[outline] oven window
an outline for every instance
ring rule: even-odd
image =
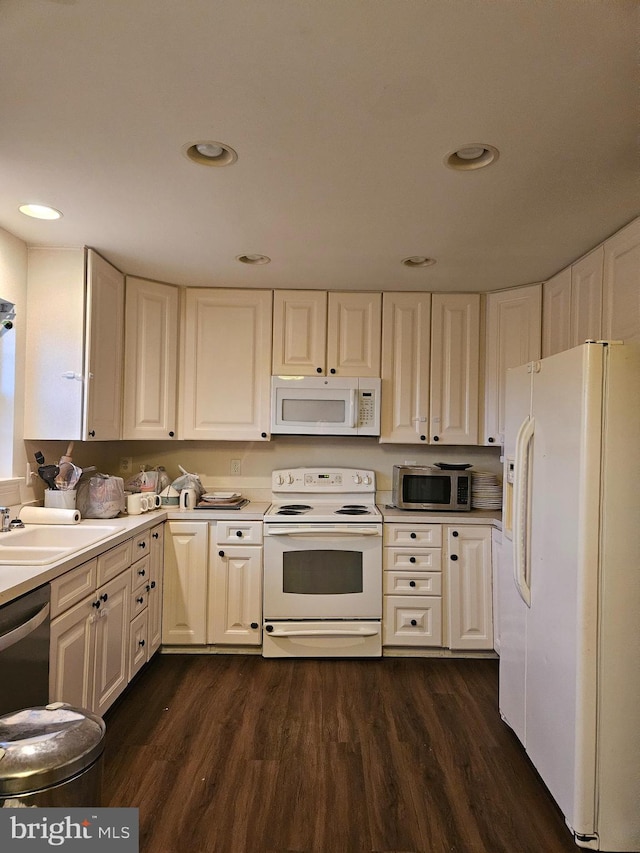
[[[323,423],[344,424],[346,420],[346,401],[342,399],[310,399],[288,398],[284,397],[282,401],[282,423]]]
[[[433,475],[411,475],[405,474],[403,478],[403,500],[406,502],[431,503],[449,505],[451,501],[451,487],[452,477],[445,475],[441,476]]]
[[[288,551],[283,554],[283,592],[307,595],[329,595],[363,593],[363,574],[362,553],[357,551],[323,550],[305,550],[303,551]]]

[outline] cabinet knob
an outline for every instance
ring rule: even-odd
[[[152,538],[156,539],[156,541],[159,537],[159,533],[158,532],[154,532],[153,534],[152,532]]]
[[[335,368],[331,368],[330,371],[331,374],[336,374],[336,370]]]
[[[416,586],[416,582],[412,580],[409,582],[409,586],[413,588],[417,587]]]
[[[220,557],[224,557],[225,556],[225,552],[223,550],[219,550],[218,554]]]
[[[438,442],[439,440],[439,436],[435,435],[434,437],[433,435],[433,441]]]
[[[143,639],[142,638],[139,642],[139,646],[142,647],[146,646],[145,645],[145,640]]]
[[[146,573],[145,569],[138,569],[138,571],[137,572],[140,577],[144,577]]]
[[[420,435],[420,440],[422,441],[426,441],[426,435]]]
[[[100,600],[104,602],[106,602],[108,599],[108,595],[109,594],[105,593],[100,596]]]
[[[410,534],[410,538],[415,539],[417,538],[417,534],[415,532],[411,532]]]
[[[267,434],[266,432],[262,432],[261,435],[261,437],[266,439],[267,438]]]
[[[413,556],[409,558],[409,562],[413,564],[417,563],[416,562],[416,558]]]
[[[495,438],[493,437],[488,437],[488,443],[493,443],[495,442]]]
[[[146,547],[146,542],[142,541],[138,543],[138,547],[142,549],[145,549]]]
[[[175,436],[175,432],[173,431],[169,431],[169,437],[173,437]]]
[[[458,560],[458,556],[454,554],[453,553],[450,557],[450,558],[452,561],[456,561]]]
[[[156,583],[155,581],[151,581],[150,588],[153,589],[156,587]]]
[[[256,629],[259,627],[257,622],[252,622],[250,626],[252,629]]]
[[[137,603],[141,604],[144,602],[144,598],[141,596],[139,597],[137,597],[136,600]]]
[[[269,633],[273,632],[274,629],[272,625],[267,625],[266,627],[266,631]]]
[[[242,531],[238,530],[237,532],[236,530],[236,537],[238,538],[242,538],[243,536],[243,535]]]
[[[317,367],[316,370],[317,373],[320,374],[323,372],[321,367]]]
[[[95,430],[90,430],[88,433],[89,436],[91,437],[95,437],[96,433],[95,434]]]
[[[101,605],[101,604],[100,600],[97,600],[92,603],[92,607],[96,609],[99,609]]]
[[[452,535],[453,537],[457,537],[459,536],[459,532],[456,530],[457,531],[452,531]]]
[[[411,624],[413,627],[417,626],[417,620],[413,619],[411,620]]]

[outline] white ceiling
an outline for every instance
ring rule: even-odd
[[[639,5],[635,0],[108,0],[0,0],[0,226],[32,245],[91,246],[126,273],[178,284],[239,287],[401,290],[490,290],[544,280],[640,214],[638,131],[640,81],[638,57]],[[501,157],[486,169],[458,174],[443,165],[446,154],[469,142],[497,146]],[[238,163],[226,168],[201,167],[182,155],[184,144],[209,139],[224,142],[238,151]],[[29,220],[16,211],[23,201],[48,203],[65,215],[53,224]],[[412,254],[437,258],[436,266],[409,270],[399,262]],[[273,259],[267,266],[245,266],[234,259],[244,253],[265,253]]]

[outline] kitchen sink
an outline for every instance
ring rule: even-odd
[[[38,565],[50,563],[103,540],[125,529],[122,525],[94,525],[81,523],[77,525],[32,525],[0,535],[0,565]]]

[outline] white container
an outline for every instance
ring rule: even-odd
[[[44,506],[48,508],[76,509],[76,490],[66,489],[68,490],[59,490],[47,489],[44,493]]]

